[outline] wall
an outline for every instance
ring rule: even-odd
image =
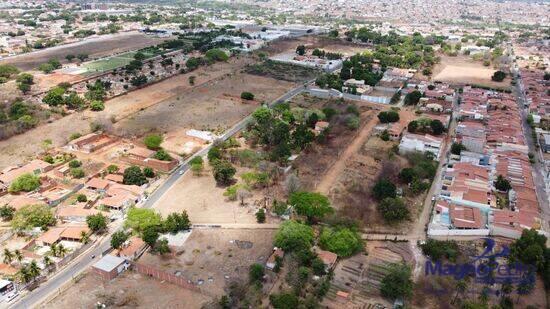
[[[491,230],[487,229],[430,229],[432,228],[428,229],[428,235],[431,236],[488,236]]]
[[[201,292],[199,288],[193,284],[188,282],[187,278],[168,273],[158,269],[152,266],[135,262],[131,262],[132,266],[133,266],[133,270],[139,273],[150,276],[160,281],[167,281],[171,283],[190,290],[197,292]]]

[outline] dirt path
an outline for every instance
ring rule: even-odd
[[[342,173],[346,167],[346,164],[354,154],[358,152],[362,146],[367,140],[369,138],[373,128],[379,121],[375,114],[372,118],[362,127],[360,132],[357,136],[337,160],[333,166],[325,173],[323,177],[319,183],[316,187],[316,191],[324,194],[328,194],[330,189],[332,185],[338,178]]]

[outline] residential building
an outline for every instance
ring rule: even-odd
[[[399,149],[400,153],[419,152],[423,153],[428,152],[433,154],[436,159],[440,157],[441,153],[441,148],[443,143],[443,139],[438,137],[433,136],[428,134],[422,135],[410,133],[405,133],[403,136],[399,145]]]

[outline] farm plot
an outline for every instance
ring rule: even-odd
[[[124,66],[130,63],[134,58],[135,52],[130,52],[118,55],[97,60],[85,63],[83,66],[87,71],[86,74],[99,73],[115,69],[116,68]]]

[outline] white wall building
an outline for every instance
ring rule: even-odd
[[[399,147],[400,153],[417,152],[423,153],[428,152],[434,154],[435,158],[439,158],[441,151],[442,144],[443,140],[440,138],[426,134],[427,135],[423,135],[407,133],[402,137]]]

